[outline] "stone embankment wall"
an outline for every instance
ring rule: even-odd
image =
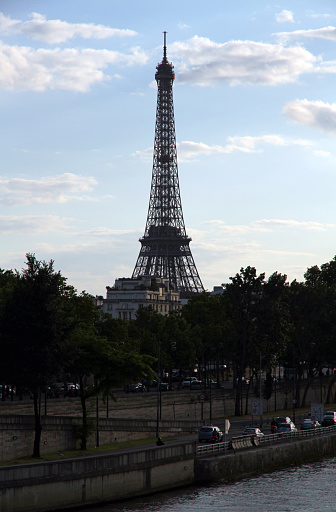
[[[195,460],[195,482],[199,483],[203,482],[228,481],[254,474],[280,469],[287,466],[299,464],[307,461],[320,459],[326,456],[336,456],[336,433],[324,436],[311,438],[304,440],[290,440],[281,444],[265,445],[246,450],[237,450],[223,457],[203,457]]]
[[[122,453],[70,459],[62,461],[13,466],[0,467],[0,512],[40,512],[75,507],[84,506],[133,497],[192,484],[194,480],[194,470],[195,442],[177,445],[154,447],[136,451],[126,451]]]
[[[336,433],[298,441],[292,440],[277,444],[234,451],[229,454],[196,458],[196,443],[175,444],[130,451],[52,462],[0,467],[0,512],[43,512],[115,501],[197,483],[228,481],[256,473],[266,472],[287,466],[336,454]]]
[[[33,451],[34,435],[34,417],[26,415],[20,416],[0,416],[0,461],[14,460],[31,455]],[[99,419],[98,426],[88,440],[88,447],[97,445],[97,434],[100,446],[111,445],[116,442],[155,437],[156,433],[156,421],[147,420],[121,419]],[[42,455],[50,453],[61,453],[67,450],[74,450],[79,447],[74,435],[74,427],[80,423],[80,417],[42,417],[42,429],[40,450]],[[179,434],[196,433],[204,422],[186,420],[161,420],[160,425],[161,432],[166,436]]]

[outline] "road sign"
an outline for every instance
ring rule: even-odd
[[[225,428],[224,433],[227,434],[228,434],[230,427],[230,423],[229,419],[225,419]]]
[[[324,414],[324,405],[321,403],[311,403],[311,419],[314,420],[322,421]]]
[[[263,413],[263,406],[262,399],[252,399],[251,402],[251,414],[252,416],[259,415],[261,416]]]
[[[205,400],[205,393],[204,395],[203,393],[199,395],[199,398],[200,402],[204,402]]]

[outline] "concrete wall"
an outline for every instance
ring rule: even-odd
[[[196,458],[196,443],[175,444],[158,447],[154,446],[141,450],[130,451],[52,462],[0,467],[0,512],[41,512],[95,504],[129,498],[196,483],[233,480],[244,476],[276,469],[329,455],[336,455],[336,434],[297,441],[289,441],[278,444],[256,447],[223,455]]]
[[[34,417],[26,415],[20,416],[0,416],[0,461],[12,460],[31,455],[33,451],[34,435]],[[155,437],[156,429],[156,421],[148,420],[107,418],[99,420],[99,442],[100,446],[112,444],[118,442],[140,439],[152,436]],[[74,435],[74,426],[80,423],[80,418],[66,417],[53,417],[42,417],[41,450],[41,454],[57,453],[78,448]],[[170,434],[198,432],[202,422],[198,421],[182,420],[175,421],[163,419],[160,423],[160,432],[166,436]],[[88,440],[88,447],[97,445],[97,429]]]
[[[195,481],[199,483],[203,482],[228,481],[243,477],[249,475],[279,469],[287,466],[336,454],[336,433],[324,436],[311,438],[304,440],[292,440],[278,444],[256,447],[248,450],[234,451],[225,456],[209,457],[204,457],[196,459],[195,464]]]
[[[137,451],[127,451],[117,454],[106,454],[98,456],[70,459],[58,462],[43,463],[15,466],[0,467],[0,512],[40,512],[87,505],[147,494],[159,491],[191,484],[194,479],[194,467],[195,443],[186,443],[167,446],[153,447]]]

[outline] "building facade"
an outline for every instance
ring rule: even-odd
[[[134,320],[136,317],[136,312],[141,308],[151,306],[154,310],[161,314],[166,315],[171,311],[178,311],[182,306],[179,292],[173,289],[168,279],[160,278],[156,278],[149,276],[142,276],[137,279],[131,278],[117,278],[113,287],[106,286],[106,299],[103,300],[103,305],[102,309],[104,313],[111,314],[113,318],[118,318],[126,320]]]

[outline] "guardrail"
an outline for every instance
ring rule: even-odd
[[[224,454],[228,451],[235,449],[248,448],[271,443],[298,438],[304,438],[315,437],[325,435],[336,431],[336,425],[328,427],[319,427],[314,429],[304,430],[299,430],[287,433],[277,433],[265,435],[261,437],[255,436],[240,436],[232,438],[230,441],[206,445],[197,446],[196,451],[197,456],[220,453]]]
[[[299,430],[291,432],[285,433],[276,433],[263,436],[259,438],[261,444],[275,442],[279,440],[297,438],[301,438],[314,437],[328,434],[336,431],[336,425],[326,427],[318,427],[313,429],[303,430]]]
[[[196,454],[198,455],[202,455],[214,453],[225,452],[230,449],[231,445],[231,441],[225,441],[227,442],[214,443],[216,444],[203,445],[197,446],[196,450]]]

